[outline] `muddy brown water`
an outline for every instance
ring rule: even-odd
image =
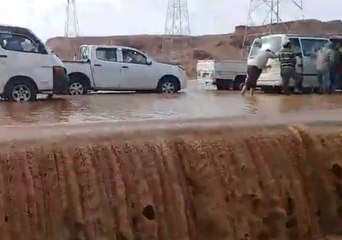
[[[104,94],[76,97],[68,97],[26,104],[1,103],[0,154],[0,239],[7,240],[35,239],[96,240],[159,240],[163,239],[206,240],[302,240],[339,239],[342,234],[342,123],[342,96],[277,96],[259,95],[252,98],[243,98],[236,93],[219,92],[208,89],[204,90],[193,87],[186,93],[169,96],[149,94]],[[154,121],[133,121],[152,118]]]
[[[104,134],[73,134],[59,138],[38,139],[39,128],[28,141],[14,137],[15,141],[2,141],[0,146],[0,238],[5,240],[36,239],[133,240],[137,239],[232,240],[250,239],[309,240],[323,239],[327,236],[342,236],[342,126],[331,126],[289,127],[285,126],[236,128],[224,123],[212,126],[193,122],[192,125],[170,124],[168,128],[154,130],[141,124],[139,128],[116,131],[113,123]],[[14,136],[22,130],[13,129]]]
[[[332,96],[320,96],[316,95],[296,96],[287,96],[259,94],[252,98],[248,97],[243,98],[236,92],[221,92],[200,86],[197,86],[195,80],[189,83],[189,88],[184,92],[170,96],[155,94],[120,93],[100,94],[93,94],[85,96],[68,96],[58,97],[50,101],[44,100],[27,104],[18,104],[14,103],[0,102],[0,125],[14,125],[31,123],[38,124],[67,122],[72,123],[85,122],[135,120],[158,119],[189,119],[212,118],[220,118],[224,117],[234,119],[244,118],[257,116],[272,117],[281,116],[288,113],[299,116],[305,115],[309,112],[320,112],[324,110],[342,110],[342,94],[336,94]]]

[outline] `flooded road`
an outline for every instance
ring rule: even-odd
[[[196,81],[191,81],[188,89],[184,92],[170,96],[157,94],[116,93],[104,94],[94,94],[83,96],[59,96],[52,100],[43,100],[32,103],[22,104],[3,102],[0,103],[1,125],[12,125],[36,123],[48,124],[53,123],[69,122],[71,123],[101,121],[111,121],[157,119],[185,119],[218,118],[227,117],[233,119],[245,118],[249,116],[276,117],[280,117],[286,114],[294,114],[299,116],[316,112],[320,115],[322,111],[335,110],[342,110],[342,95],[338,94],[331,96],[308,95],[302,96],[289,96],[258,94],[253,97],[241,97],[238,92],[220,92],[204,86],[198,86]]]
[[[193,83],[186,92],[170,96],[154,94],[95,94],[77,97],[69,96],[25,104],[1,103],[0,150],[0,210],[3,214],[3,228],[0,232],[0,239],[49,239],[78,239],[91,240],[99,237],[104,240],[115,239],[233,239],[271,239],[280,240],[335,239],[327,236],[342,235],[342,203],[341,198],[342,180],[342,126],[340,121],[342,114],[342,95],[324,96],[284,96],[259,94],[253,97],[242,97],[237,93],[198,88]],[[153,121],[133,121],[152,118]],[[313,126],[310,121],[322,124]]]

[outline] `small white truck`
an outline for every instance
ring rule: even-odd
[[[199,60],[197,63],[197,80],[202,84],[209,84],[216,85],[217,90],[240,90],[244,83],[245,79],[247,75],[247,61],[231,60]]]
[[[70,80],[69,91],[71,95],[79,95],[86,94],[89,90],[96,91],[142,91],[140,92],[150,91],[162,93],[175,93],[187,87],[187,77],[183,67],[176,65],[163,63],[155,61],[140,51],[136,49],[128,47],[108,45],[82,45],[80,48],[80,60],[76,61],[63,61],[67,71]]]

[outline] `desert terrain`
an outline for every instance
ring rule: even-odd
[[[337,35],[342,34],[342,23],[340,20],[325,22],[314,20],[306,20],[302,21],[289,22],[282,24],[274,24],[271,29],[267,26],[248,27],[247,32],[245,26],[236,26],[235,31],[232,33],[217,35],[213,35],[193,36],[182,40],[188,42],[188,51],[185,55],[178,51],[178,56],[176,56],[177,62],[180,62],[190,76],[194,76],[196,64],[197,60],[204,59],[245,59],[246,55],[246,50],[243,46],[243,40],[246,31],[248,37],[245,45],[249,44],[255,36],[272,31],[274,33],[283,33],[287,31],[291,33],[331,35]],[[47,44],[51,48],[63,59],[68,60],[72,60],[74,55],[77,51],[79,45],[86,44],[109,44],[122,45],[134,47],[142,50],[154,58],[163,61],[168,61],[167,57],[169,53],[165,51],[163,47],[168,40],[168,36],[162,35],[135,35],[133,36],[110,36],[82,37],[75,39],[70,39],[62,37],[56,37],[47,40]]]

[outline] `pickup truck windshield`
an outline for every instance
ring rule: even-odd
[[[281,50],[282,44],[282,38],[279,36],[272,36],[268,37],[263,37],[262,40],[262,45],[261,49],[265,50],[268,49],[269,49],[275,53],[277,53]],[[258,46],[257,47],[254,41],[252,47],[252,49],[251,47],[249,58],[253,58],[259,53],[260,49]]]

